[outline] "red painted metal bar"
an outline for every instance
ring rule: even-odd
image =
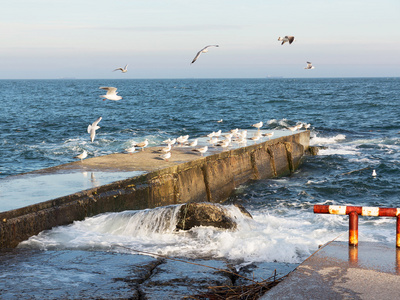
[[[353,211],[349,213],[349,245],[354,246],[358,246],[358,213],[355,211]]]
[[[358,246],[358,215],[365,216],[396,217],[397,221],[396,226],[396,247],[400,249],[400,208],[386,208],[372,207],[350,206],[324,205],[314,205],[314,213],[329,214],[349,215],[349,244],[354,246]]]
[[[399,248],[400,248],[400,216],[397,216],[396,219],[397,219],[396,224],[396,247]]]

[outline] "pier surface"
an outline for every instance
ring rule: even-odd
[[[347,242],[332,242],[321,248],[301,264],[280,283],[265,294],[261,299],[265,300],[270,299],[391,299],[395,299],[400,293],[400,250],[396,248],[394,244],[390,246],[376,243],[366,242],[360,242],[358,247],[349,246]]]
[[[168,205],[192,202],[224,202],[236,187],[251,180],[277,177],[287,175],[296,170],[309,146],[310,131],[302,131],[294,133],[287,130],[274,131],[274,138],[264,138],[257,142],[249,141],[246,147],[235,146],[226,150],[219,147],[209,147],[209,151],[203,156],[188,147],[173,147],[172,157],[167,161],[161,159],[159,150],[163,147],[151,147],[133,154],[119,153],[91,158],[16,176],[11,176],[0,181],[0,185],[14,188],[0,195],[0,248],[14,248],[20,242],[42,231],[57,226],[70,224],[74,221],[102,213],[151,208]],[[198,144],[208,143],[204,137]],[[67,188],[79,188],[74,191]],[[24,186],[28,181],[32,184]],[[254,133],[249,130],[249,136]]]

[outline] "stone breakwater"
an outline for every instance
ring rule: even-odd
[[[310,131],[304,131],[280,137],[256,144],[221,152],[216,151],[204,157],[185,148],[173,148],[172,157],[169,161],[159,159],[158,147],[149,148],[133,155],[120,153],[91,158],[85,160],[37,171],[31,174],[49,174],[62,172],[81,171],[89,172],[98,171],[143,171],[142,175],[129,178],[69,195],[17,209],[0,213],[0,248],[10,248],[17,247],[18,243],[42,231],[57,226],[69,224],[76,220],[82,220],[87,217],[106,212],[117,212],[125,210],[135,210],[189,202],[211,202],[220,203],[226,200],[235,188],[251,180],[270,178],[288,175],[299,167],[302,158],[309,149]]]

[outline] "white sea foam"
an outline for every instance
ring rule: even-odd
[[[338,134],[338,135],[331,137],[323,137],[313,136],[311,140],[310,141],[310,145],[314,146],[319,145],[334,144],[340,141],[344,141],[346,138],[346,136],[342,134]]]
[[[355,146],[347,145],[342,145],[338,147],[333,146],[325,149],[320,149],[318,153],[318,155],[357,155],[360,153]]]
[[[151,210],[135,211],[127,211],[119,213],[109,213],[75,222],[71,225],[59,227],[41,233],[20,244],[20,247],[30,247],[44,249],[104,249],[124,252],[127,248],[159,254],[174,256],[226,258],[234,260],[251,261],[270,261],[299,263],[317,249],[319,244],[324,244],[338,235],[338,228],[344,230],[347,223],[337,218],[331,218],[322,215],[316,216],[308,211],[284,207],[278,207],[273,210],[260,210],[252,211],[253,219],[243,216],[235,206],[227,206],[230,214],[238,223],[238,229],[233,231],[217,229],[212,227],[196,227],[187,232],[175,231],[174,219],[180,206],[171,206]]]

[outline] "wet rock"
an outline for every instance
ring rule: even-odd
[[[288,263],[266,262],[253,262],[251,263],[246,263],[241,265],[236,268],[236,272],[243,277],[238,277],[234,284],[236,286],[243,286],[248,285],[254,283],[249,280],[244,279],[247,278],[259,282],[261,282],[270,278],[272,281],[274,277],[278,279],[286,275],[295,269],[299,264]]]
[[[253,218],[251,214],[247,211],[243,205],[235,203],[234,206],[236,206],[242,213],[243,214],[248,217],[252,219]]]
[[[0,252],[0,267],[1,271],[0,278],[0,299],[140,299],[138,286],[152,274],[152,270],[163,261],[149,256],[94,251],[43,251],[22,249],[9,252]]]
[[[218,269],[229,270],[225,261],[209,260],[184,260],[195,263],[196,265],[178,261],[166,260],[165,263],[158,266],[154,269],[151,277],[140,286],[141,299],[182,299],[191,295],[195,295],[209,291],[208,287],[213,286],[232,286],[232,282],[230,274],[225,272],[214,269],[198,265],[200,264],[210,266]]]
[[[236,229],[237,225],[236,221],[232,218],[230,216],[226,208],[220,205],[211,203],[189,203],[182,205],[180,211],[176,228],[178,230],[189,230],[194,227],[199,226],[211,226],[224,229]],[[237,205],[242,213],[247,216],[251,216],[245,209],[243,206]]]
[[[307,152],[308,155],[312,155],[313,156],[318,155],[320,149],[325,150],[323,149],[327,149],[327,147],[323,146],[309,146]]]

